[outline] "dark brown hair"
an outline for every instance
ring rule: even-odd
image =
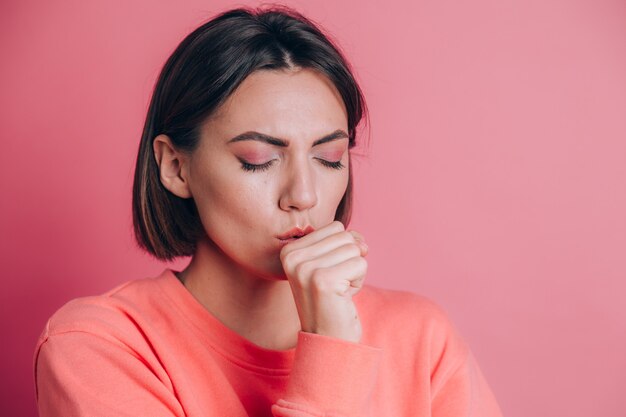
[[[153,139],[160,134],[167,135],[178,150],[191,153],[198,146],[200,125],[230,96],[244,79],[256,70],[306,68],[317,70],[332,82],[342,97],[347,113],[349,149],[356,145],[356,128],[364,115],[367,119],[367,109],[362,92],[353,75],[349,64],[335,44],[309,19],[292,9],[281,5],[271,5],[257,8],[237,8],[219,14],[190,33],[178,46],[163,67],[155,86],[143,130],[137,158],[134,178],[132,207],[135,238],[139,246],[158,259],[169,261],[177,257],[193,255],[197,242],[205,233],[193,198],[183,199],[173,194],[162,185],[153,150]],[[352,171],[351,167],[347,189],[336,211],[335,220],[339,220],[347,227],[350,221],[352,205]]]

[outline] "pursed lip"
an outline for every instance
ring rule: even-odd
[[[307,225],[307,226],[303,228],[297,227],[297,226],[282,234],[277,236],[278,239],[285,240],[290,239],[296,237],[301,237],[306,235],[314,231],[315,230],[311,225]]]

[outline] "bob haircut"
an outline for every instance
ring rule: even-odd
[[[168,261],[178,257],[193,256],[199,238],[206,236],[193,198],[184,199],[173,194],[162,185],[153,149],[153,140],[160,134],[167,134],[178,151],[191,154],[198,146],[201,126],[235,90],[246,77],[258,70],[295,70],[303,68],[314,69],[328,78],[339,92],[346,107],[350,150],[356,143],[356,128],[363,116],[368,117],[364,96],[351,71],[350,65],[337,47],[313,22],[291,8],[280,5],[273,5],[268,8],[254,8],[242,7],[223,12],[190,33],[178,46],[163,67],[155,85],[144,126],[135,167],[132,202],[133,226],[136,241],[140,247],[158,259]],[[351,168],[348,185],[334,217],[347,226],[351,218],[353,181]]]

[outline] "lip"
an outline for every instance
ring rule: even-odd
[[[306,235],[316,230],[310,225],[305,226],[307,227],[302,228],[297,226],[277,236],[278,239],[288,241],[295,240],[292,238],[298,238]]]

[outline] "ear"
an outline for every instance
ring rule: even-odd
[[[187,159],[185,155],[176,150],[170,139],[167,135],[161,134],[156,137],[153,142],[153,149],[156,162],[159,168],[160,176],[160,180],[164,187],[177,196],[183,198],[188,198],[192,197],[187,174]]]

